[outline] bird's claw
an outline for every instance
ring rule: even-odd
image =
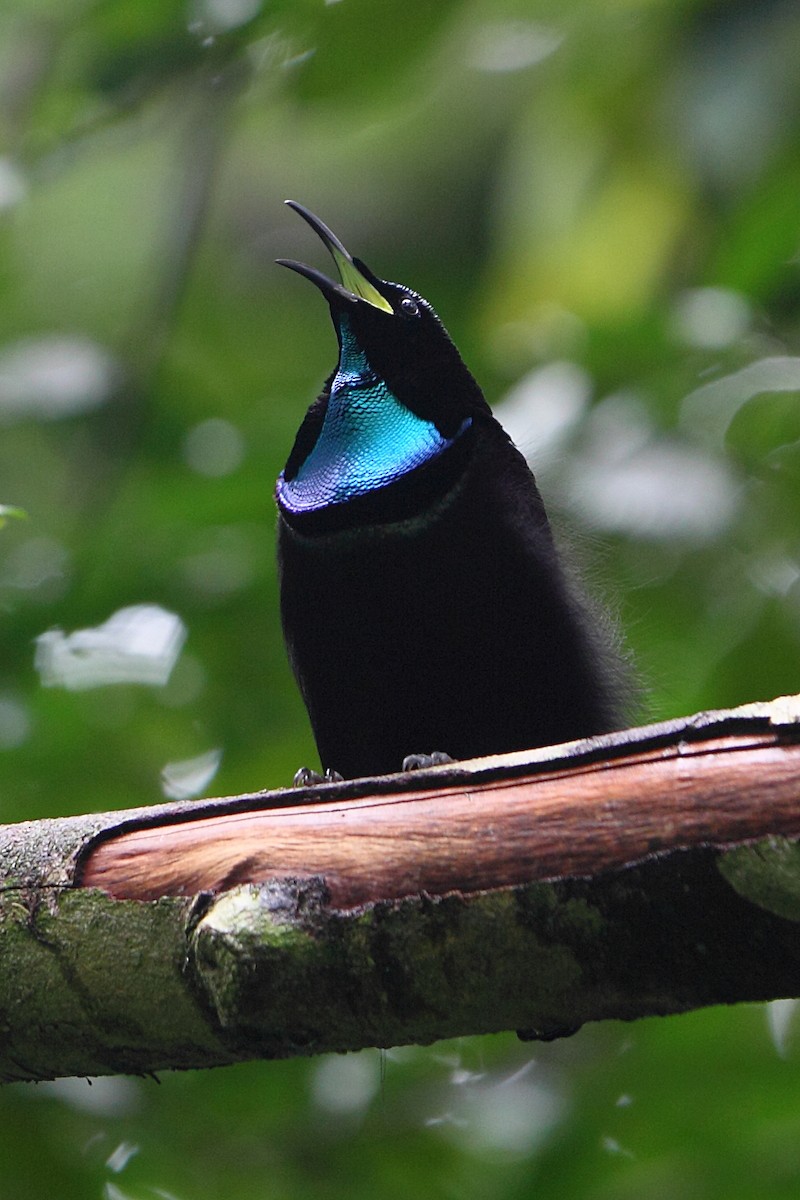
[[[293,787],[300,788],[314,786],[326,783],[343,782],[343,776],[339,773],[331,768],[326,768],[324,774],[320,774],[312,769],[305,767],[301,767],[295,774],[293,778]]]
[[[402,768],[404,772],[430,768],[430,767],[448,764],[454,761],[451,756],[443,752],[435,751],[429,754],[414,754],[408,755],[403,759]]]

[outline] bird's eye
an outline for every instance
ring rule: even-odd
[[[418,305],[416,303],[413,299],[406,297],[401,302],[400,306],[405,315],[414,316],[418,315],[419,311]]]

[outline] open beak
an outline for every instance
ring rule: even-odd
[[[302,263],[278,258],[276,262],[306,277],[320,289],[329,301],[345,302],[350,304],[362,301],[389,314],[393,314],[393,308],[367,276],[372,273],[358,260],[353,258],[338,238],[319,218],[298,202],[287,200],[286,204],[298,213],[320,237],[333,258],[342,283],[336,282],[315,269]]]

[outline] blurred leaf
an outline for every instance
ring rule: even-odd
[[[280,637],[272,490],[305,410],[334,364],[337,343],[323,303],[272,265],[276,256],[306,257],[306,233],[281,205],[289,195],[312,205],[379,274],[411,284],[432,300],[493,404],[513,391],[515,432],[595,589],[618,609],[644,685],[640,716],[655,718],[797,690],[800,655],[800,303],[798,197],[800,189],[800,8],[786,0],[723,4],[716,0],[443,0],[22,0],[0,8],[0,354],[6,367],[0,472],[9,505],[0,510],[0,754],[4,821],[159,801],[164,779],[225,793],[285,784],[317,754]],[[800,1172],[796,1025],[775,1037],[760,1007],[590,1029],[547,1047],[496,1037],[349,1059],[256,1063],[218,1072],[165,1075],[161,1085],[124,1079],[0,1091],[0,1194],[24,1200],[104,1194],[335,1200],[520,1200],[533,1194],[586,1199],[795,1200]],[[94,630],[133,605],[167,609],[187,630],[185,647],[163,687],[43,688],[34,667],[36,639],[49,630]],[[73,351],[91,346],[112,369],[94,392]],[[711,462],[727,503],[700,485]]]
[[[789,443],[800,442],[800,391],[792,392],[758,394],[741,406],[735,414],[726,434],[726,445],[738,458],[752,470],[756,471],[765,466],[772,451]]]
[[[0,504],[0,527],[2,529],[9,519],[25,519],[29,515],[24,510],[18,507]]]

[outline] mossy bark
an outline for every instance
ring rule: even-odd
[[[0,1078],[12,1080],[212,1066],[255,1057],[278,1057],[434,1040],[449,1036],[514,1029],[529,1037],[549,1038],[570,1032],[588,1020],[672,1013],[710,1004],[800,995],[800,835],[776,837],[764,806],[755,806],[749,835],[732,844],[666,845],[616,869],[475,890],[388,896],[355,906],[336,907],[324,876],[287,874],[195,896],[166,895],[150,900],[120,899],[80,884],[80,866],[94,845],[124,830],[162,825],[294,800],[291,792],[4,827],[0,833]],[[781,820],[787,823],[785,760]],[[560,751],[559,772],[573,751]],[[796,728],[785,744],[795,754]],[[366,784],[359,780],[352,792],[363,797]],[[733,723],[740,734],[745,719],[740,712]]]

